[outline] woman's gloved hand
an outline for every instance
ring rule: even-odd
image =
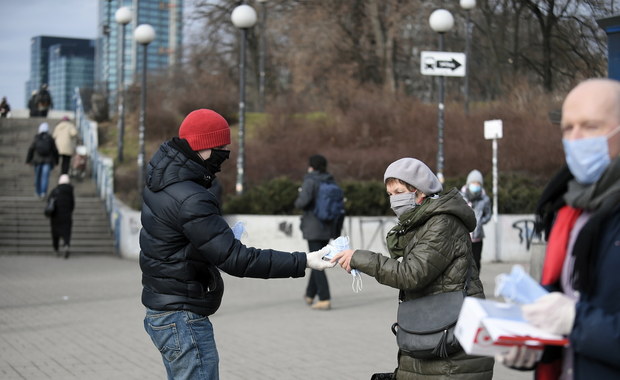
[[[323,260],[323,257],[329,253],[330,251],[329,247],[325,246],[320,250],[312,252],[307,253],[307,260],[306,267],[317,270],[324,270],[324,269],[333,267],[337,264],[329,261]]]

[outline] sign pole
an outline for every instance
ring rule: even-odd
[[[484,122],[484,135],[485,139],[492,140],[492,165],[493,187],[493,217],[495,233],[495,261],[500,263],[500,231],[498,217],[498,183],[499,179],[498,168],[498,144],[497,140],[502,138],[503,134],[503,125],[502,120],[490,120]]]
[[[493,156],[492,160],[493,170],[493,215],[495,230],[495,261],[498,262],[500,261],[500,251],[499,246],[500,238],[498,222],[498,147],[497,138],[493,138],[492,142]]]

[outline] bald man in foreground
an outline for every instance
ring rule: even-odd
[[[524,317],[532,324],[548,332],[567,336],[570,344],[566,347],[546,347],[542,356],[536,354],[537,350],[524,347],[513,348],[509,354],[495,358],[507,366],[520,369],[536,369],[536,379],[620,379],[620,82],[608,79],[591,79],[580,83],[567,96],[563,104],[561,126],[563,143],[567,165],[548,183],[537,208],[538,230],[543,231],[548,242],[541,282],[550,292],[533,303],[522,307]]]

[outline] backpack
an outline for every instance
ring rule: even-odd
[[[315,203],[313,212],[318,219],[322,222],[330,222],[338,219],[345,214],[344,201],[344,191],[334,182],[321,182],[315,199]]]
[[[51,139],[48,134],[43,134],[36,137],[35,144],[35,150],[38,155],[42,157],[46,157],[52,154],[52,148],[51,144],[54,143]]]

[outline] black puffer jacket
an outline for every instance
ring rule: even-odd
[[[146,186],[143,197],[143,206],[141,215],[142,227],[140,234],[140,262],[143,288],[142,301],[146,307],[156,310],[188,310],[201,315],[211,315],[219,308],[223,292],[223,283],[218,268],[231,275],[240,277],[271,278],[304,277],[307,256],[300,252],[292,253],[246,247],[235,238],[227,223],[221,216],[216,198],[203,184],[212,182],[213,176],[205,167],[168,141],[162,144],[148,165]]]

